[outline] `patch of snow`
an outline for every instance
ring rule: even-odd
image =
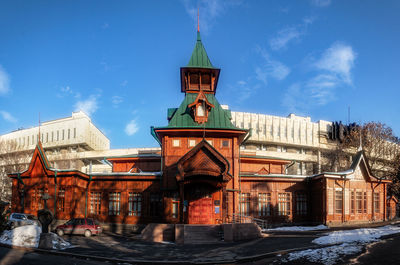
[[[336,246],[327,247],[318,249],[310,249],[302,251],[291,253],[289,255],[283,262],[289,262],[295,260],[302,259],[306,259],[311,262],[318,263],[322,263],[326,265],[332,265],[341,260],[341,256],[355,254],[362,251],[362,245],[343,243],[343,244]]]
[[[312,241],[313,243],[321,245],[330,244],[341,244],[335,246],[325,247],[318,249],[311,249],[290,253],[286,259],[282,260],[284,262],[288,262],[299,259],[306,259],[311,262],[318,262],[328,265],[334,264],[338,261],[341,261],[341,256],[355,254],[362,251],[363,246],[376,240],[385,235],[400,233],[400,227],[396,226],[389,225],[377,228],[365,228],[350,230],[329,232],[324,236],[318,238]]]
[[[317,238],[311,242],[322,245],[328,244],[349,243],[354,242],[367,243],[375,241],[382,236],[396,233],[400,233],[400,227],[396,226],[389,225],[377,228],[365,228],[343,231],[337,231],[331,232],[324,236]]]
[[[63,250],[67,248],[71,248],[72,246],[71,244],[62,238],[57,235],[58,234],[52,233],[51,232],[52,236],[52,241],[53,249],[59,250]]]
[[[11,230],[4,230],[0,237],[0,243],[6,244],[9,245],[25,247],[33,247],[37,248],[39,243],[40,235],[42,231],[40,226],[34,225],[25,225],[27,226],[23,226],[17,227]]]
[[[11,230],[5,230],[0,236],[0,243],[16,246],[25,247],[32,247],[37,248],[39,244],[40,239],[40,235],[42,231],[41,227],[37,225],[26,225],[24,226],[20,226],[15,228]],[[53,233],[51,233],[52,241],[52,248],[54,249],[61,250],[72,247],[70,243],[64,240],[64,239]]]
[[[324,225],[319,225],[317,226],[295,226],[285,227],[281,227],[270,229],[263,229],[262,232],[275,231],[306,231],[321,230],[328,229],[328,227]]]

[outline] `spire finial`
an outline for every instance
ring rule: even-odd
[[[200,32],[199,21],[199,7],[198,5],[197,16],[197,32]]]
[[[39,114],[39,119],[38,124],[39,122],[38,131],[38,144],[41,140],[40,133],[40,111]]]

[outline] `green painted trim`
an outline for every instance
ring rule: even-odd
[[[55,188],[54,203],[54,217],[56,217],[57,201],[57,171],[55,171],[54,179],[55,183]]]
[[[151,134],[156,141],[157,141],[160,146],[162,146],[162,144],[159,139],[156,132],[155,133],[155,129],[154,126],[151,126],[150,129]],[[174,113],[175,115],[176,110]]]
[[[87,218],[87,214],[88,200],[88,192],[89,186],[91,182],[92,178],[92,176],[90,173],[89,178],[86,190],[85,203],[85,218]]]
[[[44,150],[42,150],[38,144],[37,146],[39,151],[39,155],[40,154],[44,164],[46,168],[46,169],[50,170],[50,168],[48,164],[47,163],[47,159],[44,153]],[[43,153],[41,152],[43,151]]]

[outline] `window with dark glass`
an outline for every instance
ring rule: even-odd
[[[357,213],[362,213],[363,211],[362,207],[363,203],[362,198],[363,200],[363,195],[362,197],[363,193],[361,192],[356,192],[356,199]]]
[[[175,194],[172,199],[172,217],[174,218],[178,218],[179,216],[179,196],[176,194]]]
[[[271,214],[271,193],[259,193],[258,196],[258,208],[259,216],[270,216]]]
[[[380,211],[380,197],[379,193],[375,193],[373,194],[374,198],[374,211],[375,213],[379,213]]]
[[[250,193],[241,193],[240,196],[240,200],[241,214],[246,216],[250,215]]]
[[[296,193],[296,214],[299,215],[307,215],[307,197],[305,193]]]
[[[162,199],[160,195],[161,194],[156,194],[152,193],[154,194],[150,194],[150,216],[155,216],[153,217],[161,216],[162,206]]]
[[[351,213],[353,213],[354,215],[355,211],[355,193],[353,190],[351,193]]]
[[[290,193],[278,193],[278,215],[282,216],[286,216],[290,215]]]
[[[341,214],[342,213],[343,201],[343,195],[342,190],[336,190],[335,193],[335,213]]]
[[[121,194],[118,192],[113,192],[109,193],[109,215],[119,215],[120,213],[120,202]]]
[[[131,216],[141,216],[142,208],[142,194],[140,193],[133,192],[129,192],[128,204],[129,208],[128,215]]]
[[[364,207],[363,212],[366,213],[367,213],[367,195],[365,191],[364,193],[364,198],[363,196],[364,202]]]
[[[100,214],[101,206],[101,192],[91,192],[90,195],[90,213],[95,215],[99,215]]]

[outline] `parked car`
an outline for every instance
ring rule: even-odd
[[[91,218],[75,218],[70,220],[64,224],[56,227],[56,233],[60,236],[64,235],[65,234],[77,234],[86,235],[84,236],[89,237],[93,234],[97,235],[101,233],[102,229],[98,222]]]
[[[39,221],[37,220],[36,216],[28,214],[22,213],[11,213],[9,217],[8,224],[11,229],[12,229],[19,226],[28,225],[40,225]]]

